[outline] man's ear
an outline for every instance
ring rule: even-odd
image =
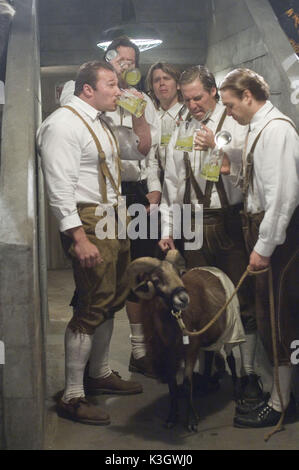
[[[210,92],[213,98],[214,97],[216,96],[217,91],[216,87],[212,87],[211,90],[211,92]]]
[[[83,90],[82,90],[84,95],[88,98],[91,98],[93,95],[94,90],[93,89],[90,84],[85,83],[83,86]]]
[[[250,90],[249,89],[245,89],[243,92],[242,96],[242,100],[244,100],[249,103],[251,102],[252,98],[252,94]]]

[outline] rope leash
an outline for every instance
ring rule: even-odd
[[[282,410],[281,416],[274,429],[264,436],[264,440],[267,442],[270,438],[273,435],[277,432],[284,430],[284,426],[282,425],[285,415],[285,409],[283,403],[280,387],[278,369],[279,365],[278,363],[277,342],[277,338],[275,324],[275,313],[274,302],[273,283],[272,270],[271,266],[259,271],[251,271],[248,266],[239,281],[235,289],[230,297],[209,323],[200,330],[191,332],[186,327],[182,318],[182,311],[174,312],[172,309],[171,313],[176,319],[183,335],[183,340],[184,344],[188,344],[186,337],[192,337],[201,335],[212,326],[226,309],[229,304],[237,293],[244,281],[248,275],[257,275],[269,272],[268,279],[270,312],[271,330],[274,364],[274,378]]]
[[[274,378],[282,410],[281,416],[278,422],[274,428],[267,434],[265,434],[264,439],[266,443],[273,434],[274,434],[285,429],[282,424],[285,416],[285,409],[282,398],[280,387],[279,377],[278,370],[279,365],[278,363],[277,342],[277,338],[275,324],[275,310],[274,305],[273,284],[272,269],[270,265],[269,272],[268,280],[269,286],[269,292],[270,312],[271,330],[274,364]]]
[[[175,312],[172,309],[171,314],[176,318],[184,336],[198,336],[202,334],[210,328],[218,319],[225,310],[232,300],[240,288],[244,281],[248,275],[256,275],[261,274],[267,272],[270,268],[266,268],[258,271],[254,271],[250,270],[248,266],[243,274],[240,279],[238,283],[231,296],[212,319],[211,321],[200,330],[193,332],[187,330],[182,318],[182,311]]]

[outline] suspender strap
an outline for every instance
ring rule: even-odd
[[[227,113],[226,109],[225,109],[217,126],[215,133],[216,135],[221,130],[225,119],[227,115]]]
[[[199,185],[196,180],[193,172],[192,169],[189,157],[188,152],[184,152],[184,161],[186,173],[186,183],[184,197],[184,203],[186,204],[190,204],[191,202],[191,184],[193,188],[197,199],[199,204],[203,204],[205,207],[206,203],[206,199]]]
[[[105,154],[99,141],[96,135],[92,129],[82,116],[73,108],[67,105],[63,108],[67,108],[80,118],[91,134],[97,147],[99,159],[99,184],[102,197],[104,203],[107,203],[107,192],[106,177],[109,180],[116,194],[120,196],[119,190],[107,165],[106,160]],[[118,170],[119,182],[120,180],[120,169],[119,156],[117,162],[118,164]],[[114,135],[109,127],[105,121],[105,123],[112,134],[114,139],[115,139]]]
[[[184,204],[191,204],[191,186],[192,186],[199,204],[203,204],[205,207],[206,203],[205,196],[195,178],[191,165],[188,152],[184,152],[184,160],[186,176],[186,181],[184,197]],[[186,117],[185,121],[190,122],[192,118],[192,114],[189,112]]]
[[[206,181],[205,191],[204,195],[194,175],[191,165],[188,153],[184,151],[184,160],[186,172],[186,185],[184,199],[184,204],[191,203],[191,186],[192,186],[199,204],[203,204],[204,208],[209,208],[211,201],[211,195],[214,182],[210,181]],[[229,204],[225,190],[222,178],[221,176],[216,184],[216,187],[222,208],[228,207]],[[216,133],[220,131],[222,127],[227,114],[225,109],[220,119],[216,129]],[[185,120],[190,120],[192,116],[191,116],[190,112]]]
[[[224,186],[222,177],[221,174],[217,183],[216,181],[216,187],[222,208],[226,208],[230,205],[229,204],[226,192]],[[227,113],[226,109],[225,109],[217,126],[215,133],[216,134],[221,131],[224,121],[227,115]],[[210,183],[210,188],[209,205],[210,207],[210,201],[212,189],[212,183],[214,182],[209,181],[206,183]]]
[[[279,120],[288,122],[295,130],[298,135],[298,131],[294,125],[290,120],[283,118],[274,118],[269,120],[265,125],[260,131],[256,137],[246,158],[246,163],[244,181],[243,187],[244,203],[244,211],[247,211],[247,204],[248,198],[249,186],[253,187],[253,155],[258,141],[263,131],[268,125],[271,121]]]

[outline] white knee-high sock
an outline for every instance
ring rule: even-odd
[[[281,394],[282,399],[284,408],[286,408],[288,404],[290,399],[291,387],[291,378],[292,370],[291,366],[279,366],[278,369],[279,382]],[[273,370],[273,384],[270,398],[268,404],[277,411],[281,413],[282,409],[277,389],[274,378],[275,377],[274,372],[274,367]]]
[[[113,319],[109,319],[96,328],[94,335],[92,348],[90,356],[89,369],[89,376],[93,378],[105,378],[111,375],[112,371],[109,366],[109,352],[111,337],[112,336],[114,320]]]
[[[243,371],[245,375],[253,374],[254,372],[254,365],[256,349],[257,341],[257,333],[255,332],[250,334],[246,334],[246,342],[240,344],[241,364]]]
[[[84,392],[83,381],[84,370],[91,351],[93,338],[91,335],[83,334],[79,332],[74,332],[67,326],[65,334],[65,376],[66,384],[62,400],[67,402],[73,398],[81,397],[85,396]]]
[[[132,353],[135,359],[138,359],[146,355],[146,349],[144,341],[143,328],[142,324],[140,323],[130,323],[130,327],[131,331],[130,337],[132,349]]]

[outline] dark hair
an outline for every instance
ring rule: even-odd
[[[185,70],[181,75],[179,81],[179,85],[189,84],[196,80],[200,80],[205,90],[210,93],[213,88],[217,89],[216,90],[215,101],[219,101],[220,97],[218,92],[216,83],[214,75],[208,70],[208,68],[202,65],[198,65],[196,66],[192,66]]]
[[[153,87],[153,74],[155,70],[161,70],[172,77],[178,85],[180,74],[180,70],[173,65],[167,63],[161,62],[157,62],[150,67],[147,74],[146,79],[146,88],[149,94],[157,109],[160,105],[160,102],[155,95]],[[183,102],[182,94],[178,89],[178,101]]]
[[[111,64],[104,61],[91,61],[85,63],[81,65],[78,71],[75,82],[75,88],[74,95],[78,96],[82,93],[84,84],[89,84],[95,91],[96,87],[96,84],[98,80],[98,70],[102,69],[109,70],[113,71],[115,74],[115,71]]]
[[[222,82],[219,89],[222,90],[231,89],[239,99],[241,99],[245,90],[249,90],[257,101],[265,101],[269,98],[270,94],[269,86],[262,76],[253,71],[249,69],[243,68],[238,68],[228,73]]]
[[[137,45],[132,42],[127,36],[121,36],[117,38],[116,38],[112,41],[108,47],[105,52],[104,58],[105,60],[108,51],[113,50],[117,50],[117,48],[121,46],[124,47],[128,47],[134,49],[135,53],[135,63],[136,67],[139,67],[139,63],[140,51]]]

